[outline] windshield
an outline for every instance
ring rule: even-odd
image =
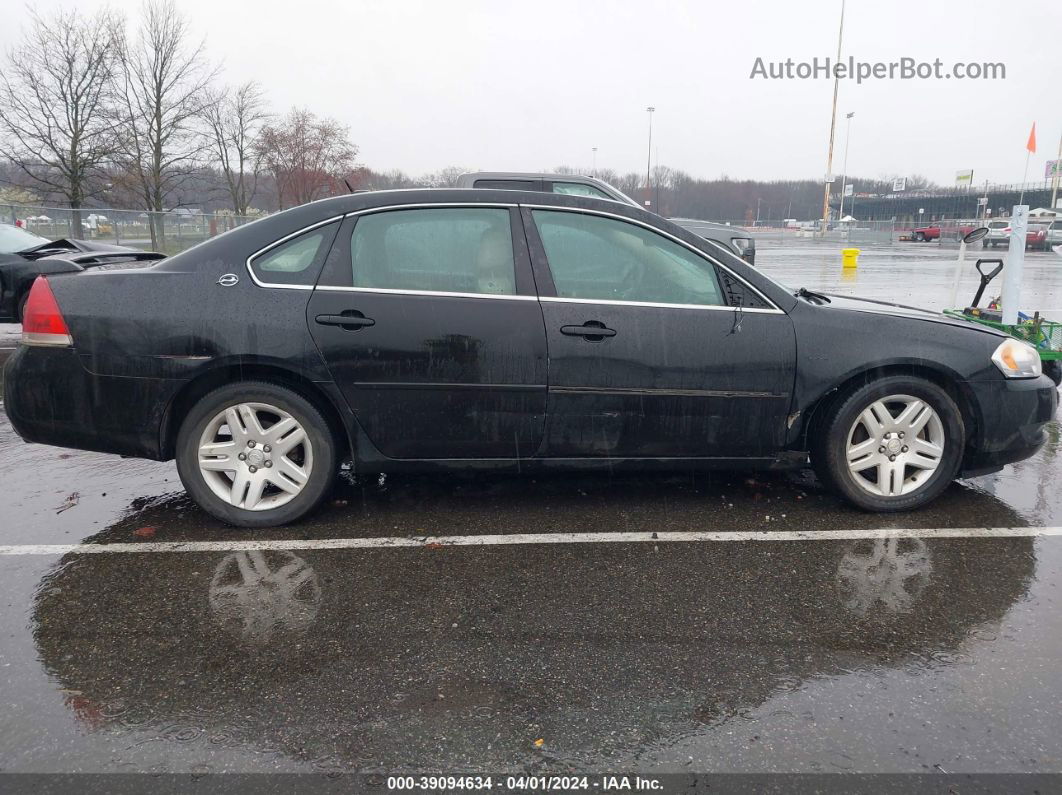
[[[23,251],[40,245],[49,242],[47,239],[37,236],[17,227],[7,224],[0,224],[0,254],[8,254]]]

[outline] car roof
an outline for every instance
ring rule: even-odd
[[[460,203],[467,204],[544,205],[593,209],[620,213],[645,220],[646,216],[660,221],[660,217],[636,206],[595,197],[545,192],[487,188],[407,188],[401,189],[362,192],[321,199],[265,218],[275,218],[286,213],[313,214],[324,218],[330,213],[336,215],[395,205]]]
[[[219,235],[168,259],[164,269],[179,269],[188,258],[184,255],[224,238],[253,252],[283,236],[354,213],[391,207],[465,205],[499,205],[506,206],[529,205],[565,207],[595,210],[634,219],[654,225],[667,224],[665,219],[635,206],[620,202],[587,196],[501,189],[449,188],[410,188],[352,193],[321,199],[260,218]]]
[[[576,181],[587,180],[599,184],[607,184],[593,176],[577,174],[564,174],[552,172],[520,172],[498,171],[482,171],[480,172],[470,172],[460,175],[459,180],[464,179],[533,179],[569,181]]]

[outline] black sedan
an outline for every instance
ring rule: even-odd
[[[48,240],[9,224],[0,224],[0,322],[21,321],[24,307],[30,289],[37,276],[76,272],[93,267],[123,263],[155,261],[162,259],[164,255],[96,241],[68,239]]]
[[[257,528],[303,517],[325,497],[344,458],[359,472],[469,468],[600,467],[771,467],[813,464],[820,478],[858,507],[880,511],[912,509],[933,499],[958,475],[993,471],[1036,452],[1057,407],[1057,393],[1032,347],[981,326],[916,309],[787,289],[696,235],[651,213],[594,198],[494,190],[425,190],[365,193],[314,202],[247,225],[150,267],[40,278],[28,298],[22,344],[6,365],[6,409],[16,430],[27,441],[176,461],[182,482],[202,507],[227,523]]]

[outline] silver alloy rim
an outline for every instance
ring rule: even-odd
[[[946,445],[943,423],[935,410],[923,400],[909,395],[892,395],[875,401],[865,408],[853,424],[847,436],[846,461],[851,478],[863,490],[875,496],[896,497],[910,494],[925,486],[941,463]]]
[[[266,403],[242,403],[222,409],[205,427],[198,445],[198,466],[205,482],[214,494],[228,504],[246,510],[263,511],[282,507],[300,494],[310,477],[313,465],[313,449],[304,428],[286,411]]]

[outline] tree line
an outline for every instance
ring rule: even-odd
[[[414,177],[400,171],[377,171],[356,162],[358,151],[347,126],[299,107],[280,115],[271,109],[263,88],[253,81],[230,86],[172,0],[148,0],[135,25],[109,9],[92,14],[65,8],[46,16],[30,11],[24,41],[9,52],[0,79],[0,180],[9,195],[70,206],[75,229],[81,226],[80,208],[94,206],[137,208],[152,212],[152,244],[163,245],[161,214],[179,207],[226,210],[240,216],[281,209],[350,190],[453,186],[460,174],[471,169],[454,166]],[[706,181],[665,166],[656,166],[647,184],[644,175],[599,169],[594,174],[665,215],[744,221],[817,217],[821,212],[822,184],[814,180],[760,182],[722,178]],[[888,180],[857,180],[859,191],[886,192]],[[586,174],[592,170],[561,166],[544,170]]]
[[[270,111],[262,88],[253,81],[234,86],[222,83],[220,67],[209,60],[204,40],[197,40],[172,0],[149,0],[135,26],[109,9],[88,16],[75,9],[62,9],[47,17],[31,12],[24,42],[8,53],[0,81],[0,181],[71,207],[75,229],[80,225],[80,209],[93,201],[162,213],[223,192],[234,214],[249,215],[263,175],[273,182],[272,198],[278,208],[304,203],[335,192],[344,175],[354,173],[357,151],[346,126],[296,107],[283,116]],[[155,215],[151,240],[160,246],[164,227]]]

